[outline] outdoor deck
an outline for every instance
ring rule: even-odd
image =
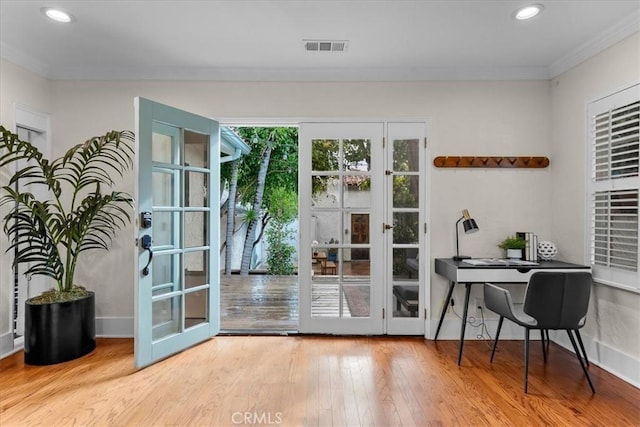
[[[253,274],[242,276],[235,274],[228,276],[221,274],[221,331],[298,331],[299,297],[298,276],[275,276],[263,274]],[[342,306],[342,317],[369,317],[369,292],[367,286],[345,286],[342,293],[331,275],[323,275],[319,264],[314,264],[314,272],[318,280],[314,280],[313,286],[309,280],[308,286],[312,286],[312,317],[339,317]],[[344,276],[364,276],[369,274],[369,262],[345,262],[342,269]]]
[[[298,276],[276,276],[256,274],[246,276],[234,275],[228,276],[221,274],[221,331],[243,330],[270,331],[297,331],[299,302],[298,293]]]

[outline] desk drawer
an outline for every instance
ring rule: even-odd
[[[524,267],[519,269],[514,269],[510,268],[506,269],[502,268],[491,269],[479,268],[461,268],[457,270],[457,282],[462,283],[482,283],[486,282],[501,283],[527,283],[531,275],[537,271],[577,272],[582,271],[590,272],[589,268],[581,269],[556,269],[534,268],[528,268]]]

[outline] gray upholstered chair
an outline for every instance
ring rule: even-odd
[[[530,330],[540,330],[542,335],[544,353],[544,333],[549,330],[566,330],[585,375],[593,393],[596,393],[585,365],[587,361],[586,356],[578,330],[585,324],[589,301],[592,282],[592,275],[587,272],[535,272],[530,278],[525,294],[524,304],[514,305],[509,291],[489,283],[484,285],[484,298],[485,306],[490,310],[500,315],[491,357],[492,363],[503,321],[506,318],[525,328],[524,356],[525,358],[524,389],[527,393],[528,377],[529,349],[529,340]],[[577,335],[582,351],[582,356],[577,347],[573,334]]]

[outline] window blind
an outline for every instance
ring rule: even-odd
[[[640,86],[636,85],[631,88],[595,102],[589,105],[590,134],[589,139],[590,176],[588,182],[588,211],[590,215],[589,229],[590,243],[590,257],[595,279],[601,278],[608,283],[629,287],[639,288],[638,278],[639,256],[639,227],[638,222],[639,202],[640,128]]]

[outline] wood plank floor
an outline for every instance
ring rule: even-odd
[[[119,426],[222,426],[247,425],[336,426],[640,426],[640,391],[593,365],[589,368],[597,393],[592,395],[574,355],[555,345],[551,346],[549,363],[544,364],[539,346],[532,347],[529,392],[526,396],[522,390],[522,342],[502,341],[493,364],[488,362],[490,350],[485,341],[466,342],[463,366],[456,366],[457,342],[390,337],[242,336],[217,337],[143,370],[133,368],[133,342],[129,339],[100,339],[95,352],[78,360],[47,367],[24,366],[21,352],[0,361],[0,426],[72,425]]]

